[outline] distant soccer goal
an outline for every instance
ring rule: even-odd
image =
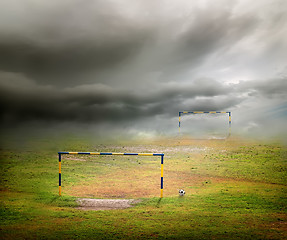
[[[228,136],[232,135],[231,134],[231,112],[229,111],[225,112],[213,111],[182,111],[184,112],[179,112],[179,132],[180,134],[181,126],[181,118],[185,115],[193,115],[210,114],[214,115],[221,114],[228,114]]]
[[[96,152],[58,152],[59,158],[59,196],[61,196],[61,178],[62,180],[61,167],[62,158],[61,156],[65,154],[73,154],[92,155],[125,155],[142,156],[160,156],[161,158],[161,172],[160,191],[160,196],[162,199],[163,195],[163,172],[164,154],[162,153],[114,153]]]

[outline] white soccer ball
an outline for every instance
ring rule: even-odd
[[[186,195],[185,194],[185,191],[182,189],[179,190],[179,195],[182,196]]]

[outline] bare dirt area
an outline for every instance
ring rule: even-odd
[[[79,205],[79,207],[77,207],[77,209],[82,210],[96,210],[94,211],[103,210],[109,210],[120,209],[124,209],[132,207],[136,204],[140,202],[142,200],[128,199],[98,199],[84,198],[80,198],[76,200]]]

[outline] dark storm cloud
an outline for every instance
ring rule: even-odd
[[[10,13],[1,15],[0,33],[1,35],[0,46],[0,68],[5,71],[12,72],[23,72],[31,76],[37,77],[37,81],[46,80],[50,82],[60,81],[57,75],[69,77],[79,71],[86,71],[90,69],[98,69],[111,68],[134,55],[138,52],[146,37],[145,32],[128,22],[128,19],[115,9],[111,3],[104,1],[71,1],[70,4],[66,3],[51,4],[19,3],[22,8],[18,15],[13,12],[19,7],[12,4],[6,4],[7,9],[3,8],[0,12],[7,11]],[[69,79],[61,79],[61,81],[69,82]]]
[[[95,69],[110,68],[133,55],[139,47],[140,41],[131,41],[99,44],[85,41],[81,42],[67,43],[63,46],[37,46],[37,44],[20,42],[13,42],[9,41],[0,43],[0,61],[1,69],[3,70],[19,72],[25,72],[30,75],[41,78],[41,74],[45,74],[45,78],[50,75],[50,79],[58,74],[66,74],[69,76],[79,71],[87,70],[92,68]]]
[[[211,109],[216,110],[225,109],[233,106],[239,103],[242,99],[232,96],[226,96],[233,88],[223,85],[212,79],[199,79],[189,84],[184,84],[180,85],[175,83],[165,84],[158,88],[144,93],[133,93],[129,91],[121,89],[117,89],[101,84],[85,85],[61,89],[50,86],[41,86],[19,74],[3,73],[0,75],[1,81],[0,80],[1,120],[4,123],[10,123],[30,121],[51,121],[58,122],[62,121],[73,122],[88,122],[115,121],[130,120],[164,114],[172,117],[176,115],[179,110],[191,107],[204,110]]]
[[[72,1],[68,3],[49,3],[36,4],[31,2],[23,3],[18,5],[11,3],[2,4],[2,24],[0,24],[0,70],[11,72],[22,72],[38,81],[58,84],[64,82],[68,85],[74,81],[83,82],[88,81],[81,75],[91,70],[95,74],[94,81],[99,82],[107,81],[98,77],[97,72],[107,71],[109,80],[114,83],[120,66],[131,66],[126,71],[136,71],[133,78],[140,74],[150,71],[161,71],[164,78],[168,81],[177,74],[200,65],[210,55],[226,50],[254,30],[258,23],[258,18],[250,14],[235,16],[231,13],[234,4],[226,4],[226,8],[218,8],[214,11],[215,3],[208,8],[190,7],[184,2],[178,14],[162,7],[171,5],[163,1],[157,4],[141,3],[141,7],[136,7],[131,3],[113,3],[106,1]],[[72,80],[74,74],[78,74],[81,80]],[[124,9],[130,4],[130,10]],[[187,10],[183,12],[184,4]],[[138,65],[134,66],[134,60]],[[20,10],[15,12],[15,8]]]
[[[0,2],[0,84],[1,124],[20,124],[26,122],[39,122],[60,123],[65,122],[98,124],[108,122],[115,126],[126,121],[148,124],[158,118],[172,121],[180,111],[189,110],[221,111],[228,110],[237,111],[237,122],[249,122],[251,126],[258,126],[263,113],[286,100],[286,67],[287,51],[286,38],[287,28],[286,1],[276,0],[249,1],[245,0],[235,1],[189,1],[185,0],[171,1],[106,1],[102,0],[88,1],[79,0],[57,1],[10,0]],[[241,109],[252,112],[260,108],[262,115],[243,113]]]

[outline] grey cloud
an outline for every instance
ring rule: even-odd
[[[25,72],[39,81],[43,79],[50,82],[64,81],[69,83],[69,77],[78,72],[108,68],[110,69],[137,54],[148,35],[144,28],[136,26],[111,4],[106,1],[73,1],[69,3],[37,4],[32,3],[28,4],[19,3],[22,8],[18,15],[13,13],[14,8],[18,8],[20,6],[5,4],[0,12],[1,19],[0,30],[1,37],[0,44],[0,68],[5,71]],[[7,10],[11,15],[3,13]],[[10,17],[14,16],[18,21]],[[9,29],[10,19],[12,22]]]
[[[191,59],[198,61],[199,57],[213,54],[215,51],[220,52],[222,48],[227,49],[231,47],[251,32],[258,25],[258,19],[254,16],[248,16],[232,17],[232,9],[218,11],[214,15],[213,9],[205,9],[203,10],[199,10],[195,13],[197,17],[192,21],[187,21],[189,24],[184,32],[180,34],[175,44],[176,48],[175,52],[179,49],[178,55],[182,58],[182,62],[185,62]]]
[[[240,100],[235,98],[227,101],[221,98],[217,99],[216,96],[225,96],[231,89],[214,80],[210,79],[199,79],[189,84],[180,85],[172,83],[156,88],[149,92],[135,94],[126,90],[117,89],[101,84],[85,85],[61,89],[50,86],[41,86],[19,74],[13,74],[3,73],[1,76],[1,93],[0,97],[2,108],[1,120],[5,123],[11,122],[14,123],[25,121],[52,121],[91,122],[110,121],[135,120],[141,118],[164,114],[171,116],[175,115],[179,111],[188,106],[200,108],[218,110],[236,105]],[[203,99],[196,99],[199,97],[203,97]],[[25,83],[23,88],[23,81]]]
[[[66,43],[64,46],[37,46],[36,44],[10,41],[3,43],[0,42],[0,68],[6,71],[23,72],[43,83],[48,82],[56,84],[63,82],[65,86],[76,73],[81,79],[81,73],[84,71],[95,70],[111,69],[120,64],[126,59],[130,58],[138,52],[141,44],[142,39],[134,40],[119,41],[112,43],[99,44],[93,41],[87,42],[88,41]]]
[[[146,124],[150,130],[154,120],[164,120],[164,126],[171,126],[179,111],[188,110],[232,110],[240,123],[250,122],[250,126],[259,126],[263,113],[286,101],[286,37],[287,29],[285,9],[286,1],[276,0],[264,0],[251,3],[247,0],[233,1],[225,0],[213,2],[180,0],[176,1],[106,1],[102,0],[90,1],[77,0],[65,1],[50,1],[13,0],[0,2],[0,84],[1,124],[20,125],[25,122],[68,123],[90,123],[96,125],[106,122],[114,126],[127,122]],[[262,108],[258,116],[244,113],[243,109],[252,112],[263,106],[269,109]]]
[[[256,16],[249,15],[233,16],[232,11],[234,5],[223,1],[226,7],[213,9],[216,4],[209,8],[199,8],[191,4],[183,3],[186,7],[186,13],[175,13],[170,10],[161,15],[162,4],[142,4],[143,9],[132,6],[130,12],[122,7],[128,6],[122,3],[112,4],[106,1],[72,1],[68,3],[63,3],[21,4],[23,10],[18,15],[13,13],[13,4],[6,4],[6,8],[20,21],[12,21],[10,28],[8,22],[13,19],[7,14],[3,14],[0,29],[1,38],[0,45],[0,68],[5,71],[14,72],[23,72],[43,83],[48,82],[56,84],[64,83],[69,84],[75,76],[82,80],[73,80],[83,82],[87,81],[83,74],[90,71],[94,72],[94,81],[99,82],[109,81],[116,82],[117,76],[121,71],[121,66],[126,66],[125,72],[134,72],[133,81],[137,82],[136,75],[152,71],[161,71],[164,79],[168,81],[185,71],[200,66],[210,55],[221,52],[231,47],[254,30],[258,22]],[[97,75],[104,71],[108,72],[108,79],[102,79]],[[6,9],[4,4],[2,11]],[[183,7],[179,10],[183,11]]]
[[[238,91],[245,93],[249,93],[250,95],[257,96],[259,95],[264,97],[271,98],[280,98],[287,99],[286,95],[287,89],[287,79],[286,77],[282,77],[280,78],[255,80],[244,82],[240,82],[237,87]]]

